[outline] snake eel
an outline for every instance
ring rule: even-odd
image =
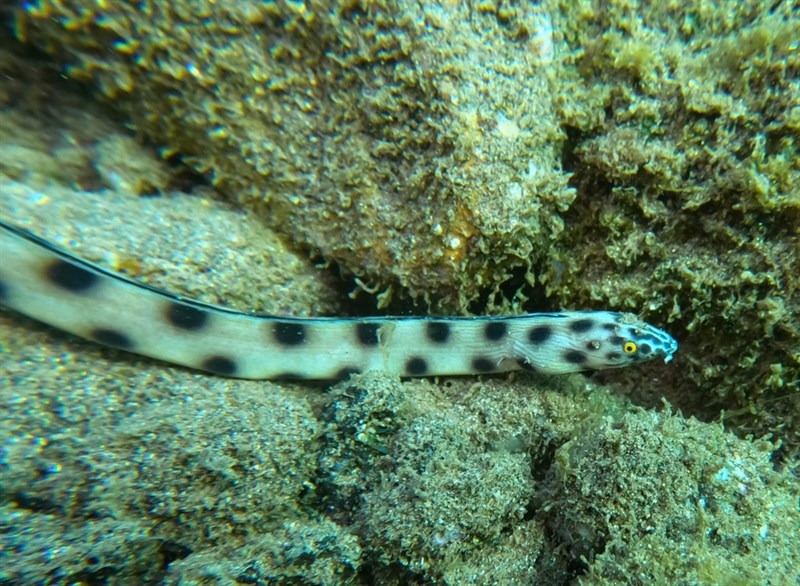
[[[629,313],[606,311],[572,311],[488,317],[404,317],[298,318],[247,314],[173,295],[114,273],[72,255],[25,230],[0,221],[0,303],[38,321],[104,345],[222,376],[251,379],[294,380],[336,380],[361,371],[381,371],[402,377],[496,373],[519,369],[548,374],[558,374],[626,366],[660,357],[669,363],[678,346],[672,336]]]

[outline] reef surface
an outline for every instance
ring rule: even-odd
[[[351,312],[347,276],[358,278],[360,299],[379,308],[466,312],[601,308],[632,310],[669,330],[682,344],[674,362],[586,377],[543,378],[524,375],[402,382],[375,373],[320,387],[220,379],[84,343],[6,311],[0,312],[2,549],[12,556],[0,575],[7,582],[161,583],[444,584],[630,584],[796,583],[798,576],[800,401],[800,213],[798,10],[789,3],[734,2],[642,3],[478,3],[190,1],[134,4],[73,0],[20,2],[9,23],[22,44],[0,52],[0,210],[2,216],[111,269],[181,294],[245,311],[306,315]]]

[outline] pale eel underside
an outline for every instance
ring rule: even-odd
[[[667,363],[677,349],[677,343],[670,335],[630,314],[610,311],[573,311],[485,317],[406,317],[298,318],[247,314],[182,298],[131,280],[68,254],[25,230],[0,222],[0,303],[27,316],[73,334],[112,347],[223,376],[253,379],[341,379],[354,372],[381,371],[403,377],[497,373],[517,369],[554,374],[627,366],[662,356]]]

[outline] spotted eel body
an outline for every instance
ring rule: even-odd
[[[517,369],[556,374],[625,366],[662,356],[667,363],[677,349],[677,342],[665,332],[642,321],[632,314],[607,311],[584,311],[528,314],[515,316],[426,318],[408,317],[344,318],[297,318],[251,315],[178,297],[131,280],[77,258],[22,229],[0,222],[0,300],[2,304],[37,320],[95,342],[219,375],[251,379],[340,379],[359,371],[381,371],[406,377],[504,372]]]

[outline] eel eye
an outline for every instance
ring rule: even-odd
[[[623,349],[624,352],[629,355],[632,354],[636,353],[637,349],[637,346],[635,342],[629,341],[624,344]]]

